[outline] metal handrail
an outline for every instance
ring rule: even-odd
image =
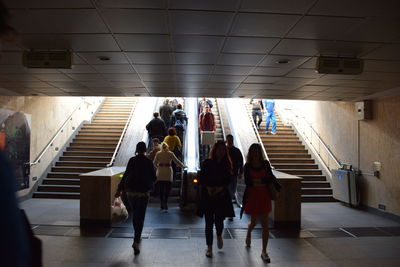
[[[312,126],[305,118],[305,116],[301,116],[297,115],[292,109],[285,108],[296,118],[300,118],[308,127],[311,131],[317,138],[317,139],[320,145],[321,144],[324,149],[333,160],[335,164],[339,167],[341,166],[340,162],[337,159],[332,152],[321,138],[314,128]],[[312,141],[305,133],[305,128],[304,126],[303,133],[303,137],[312,145],[315,150],[317,150],[314,146]],[[321,158],[324,163],[329,170],[330,170],[329,166],[329,162],[325,163],[323,159]],[[294,124],[292,119],[292,124],[297,128],[295,122]],[[321,154],[319,150],[317,152],[319,156]],[[296,120],[296,121],[299,126],[299,120]],[[300,132],[300,129],[297,130]]]
[[[247,103],[245,103],[245,106],[248,112],[247,112],[249,117],[254,131],[256,135],[257,139],[261,145],[263,153],[266,159],[269,160],[269,158],[266,151],[261,138],[259,134],[258,130],[253,120],[252,115],[253,114],[250,114]]]
[[[128,127],[130,122],[133,115],[134,109],[135,111],[135,106],[133,106],[131,110],[130,114],[122,132],[119,140],[112,157],[109,163],[109,164],[105,165],[108,167],[111,167],[113,164],[116,157],[116,155],[122,142],[122,140]]]
[[[53,143],[58,136],[59,134],[63,132],[64,128],[71,119],[74,114],[81,106],[85,102],[90,104],[92,103],[86,102],[84,97],[83,96],[81,101],[73,111],[70,116],[66,119],[62,125],[53,137],[48,143],[35,160],[35,161],[29,163],[30,167],[39,163],[41,159],[47,151],[53,144]]]
[[[223,139],[224,140],[226,140],[226,135],[224,126],[223,121],[221,114],[219,102],[217,98],[215,98],[215,101],[218,105],[218,113],[220,120],[220,126],[222,131]]]

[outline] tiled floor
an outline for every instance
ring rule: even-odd
[[[248,218],[225,222],[226,229],[224,233],[224,247],[221,251],[214,247],[214,256],[211,260],[204,256],[205,243],[203,230],[204,220],[190,214],[180,212],[177,207],[171,208],[168,214],[160,213],[157,206],[153,205],[148,208],[141,246],[142,253],[134,257],[131,246],[132,229],[129,221],[109,229],[100,228],[86,229],[79,228],[79,201],[69,200],[56,200],[32,199],[21,203],[21,207],[26,210],[35,232],[43,242],[44,250],[44,266],[108,266],[112,267],[133,266],[251,266],[265,266],[260,257],[261,245],[261,229],[256,229],[253,234],[252,248],[248,249],[244,247],[245,230]],[[396,222],[365,212],[348,208],[338,203],[303,203],[302,208],[302,230],[296,233],[271,230],[268,248],[272,261],[268,266],[400,266],[400,224]]]

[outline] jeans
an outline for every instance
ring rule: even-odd
[[[142,197],[133,197],[128,195],[128,201],[131,208],[132,216],[132,220],[134,231],[134,241],[135,243],[139,243],[140,241],[143,228],[146,210],[149,198],[148,196]]]
[[[262,111],[260,110],[252,110],[252,117],[254,122],[256,126],[260,127],[260,125],[262,121]],[[257,116],[258,118],[258,123],[257,120]]]
[[[230,194],[232,199],[235,199],[235,195],[237,186],[237,183],[238,175],[233,175],[231,178],[228,188]]]
[[[266,131],[268,131],[270,122],[271,119],[272,121],[272,133],[275,133],[276,131],[276,118],[274,112],[269,112],[266,117]]]
[[[172,182],[168,181],[157,181],[158,184],[160,192],[160,201],[161,209],[168,209],[168,208],[167,204],[169,195],[171,190],[172,184]]]
[[[223,231],[224,225],[223,220],[224,222],[224,217],[215,213],[213,209],[210,207],[204,212],[205,220],[205,226],[206,244],[210,247],[213,243],[213,229],[214,223],[216,228],[217,236],[221,236]]]
[[[201,145],[201,152],[202,160],[203,160],[207,159],[211,149],[210,147],[212,146],[209,145]]]

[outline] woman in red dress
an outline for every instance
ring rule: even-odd
[[[249,224],[246,239],[246,246],[250,248],[251,240],[251,232],[257,224],[257,220],[261,221],[262,229],[262,250],[261,257],[265,262],[270,262],[270,258],[267,252],[267,247],[269,232],[268,224],[269,218],[269,214],[272,210],[271,197],[269,190],[269,186],[275,186],[276,190],[280,191],[280,186],[272,172],[270,164],[268,160],[264,160],[262,153],[261,145],[256,143],[250,146],[247,156],[247,160],[244,169],[244,175],[246,187],[243,199],[243,211],[251,216],[251,220]]]

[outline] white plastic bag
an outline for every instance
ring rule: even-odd
[[[113,224],[121,223],[127,220],[129,215],[127,210],[120,197],[116,197],[114,201],[112,206],[111,207],[111,219]]]

